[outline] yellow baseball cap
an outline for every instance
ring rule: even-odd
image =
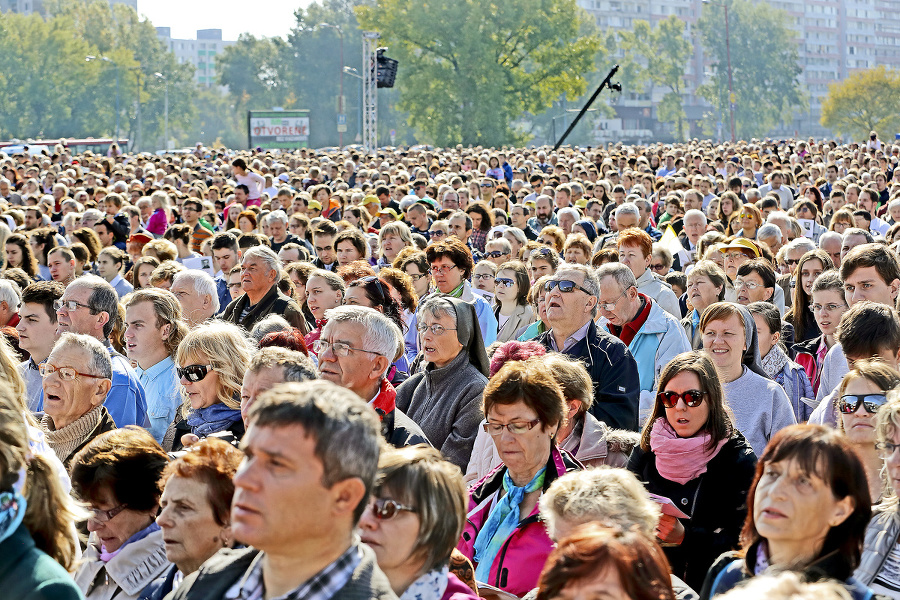
[[[761,252],[758,246],[751,240],[744,238],[736,238],[726,245],[724,245],[719,248],[720,252],[725,253],[730,250],[740,250],[752,253],[754,257],[758,258],[761,256]]]
[[[308,201],[308,207],[309,209],[322,210],[322,206],[320,202],[316,200],[312,200]]]
[[[361,204],[364,206],[368,204],[372,204],[375,203],[380,204],[380,201],[376,196],[372,195],[367,195],[363,200]]]

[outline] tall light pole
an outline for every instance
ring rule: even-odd
[[[168,129],[169,116],[168,95],[168,79],[161,72],[157,72],[153,75],[165,82],[164,107],[164,146],[163,151],[168,149],[169,134]]]
[[[344,44],[343,31],[342,26],[325,23],[321,23],[317,26],[331,28],[337,30],[340,40],[340,57],[341,67],[339,79],[340,91],[338,101],[338,119],[339,147],[343,148],[343,133],[346,128],[346,124],[343,104],[344,100],[343,75],[344,75]],[[344,119],[343,123],[340,121]]]
[[[119,81],[119,68],[117,63],[107,57],[100,57],[89,55],[85,59],[87,63],[98,59],[106,62],[112,64],[115,70],[116,86],[116,96],[115,104],[116,106],[115,141],[118,145],[120,132],[119,122],[120,114],[120,104]]]
[[[730,38],[729,29],[728,6],[726,3],[713,0],[702,0],[704,3],[718,5],[724,9],[725,27],[725,35],[727,62],[728,76],[729,102],[730,118],[731,140],[733,144],[736,140],[734,110],[735,101],[736,99],[733,90],[733,80],[730,53]]]
[[[358,115],[359,123],[358,127],[359,129],[360,140],[362,139],[363,117],[363,85],[364,79],[355,68],[346,65],[343,70],[346,74],[359,79],[360,80],[359,95],[359,117]]]

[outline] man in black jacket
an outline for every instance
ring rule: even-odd
[[[242,442],[247,455],[234,477],[235,492],[232,503],[231,528],[236,541],[249,547],[243,550],[221,551],[185,579],[172,596],[176,600],[243,598],[307,597],[312,590],[321,599],[396,600],[388,579],[378,567],[374,553],[354,535],[359,518],[370,502],[379,456],[379,421],[363,401],[348,391],[328,382],[284,383],[264,393],[250,409],[250,425]]]

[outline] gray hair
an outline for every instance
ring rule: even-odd
[[[445,298],[436,296],[427,299],[419,308],[417,312],[422,313],[426,313],[435,318],[439,318],[447,316],[451,316],[455,322],[457,318],[457,313],[453,304]]]
[[[401,330],[393,321],[377,310],[368,307],[347,305],[333,308],[325,311],[326,322],[325,329],[333,323],[352,323],[359,324],[365,332],[362,342],[363,347],[372,352],[385,357],[392,363],[403,350],[404,342]],[[386,376],[391,365],[389,364],[382,377]]]
[[[591,266],[585,265],[562,262],[558,266],[555,275],[550,278],[559,280],[561,271],[574,271],[582,273],[584,280],[582,285],[590,296],[595,298],[599,298],[600,284],[600,280]],[[592,317],[597,315],[598,308],[598,304],[595,304],[592,311]]]
[[[760,227],[757,233],[757,239],[766,239],[774,237],[777,238],[778,243],[782,243],[782,231],[775,223],[766,223]]]
[[[640,219],[640,213],[638,208],[636,204],[632,202],[625,202],[616,209],[615,212],[616,219],[618,219],[621,215],[625,214],[629,214],[639,219]]]
[[[71,288],[76,286],[83,287],[92,291],[87,303],[93,313],[106,312],[109,318],[103,328],[103,334],[107,339],[111,333],[116,322],[119,318],[118,307],[119,298],[114,288],[105,280],[98,276],[90,274],[84,274],[67,286]]]
[[[300,383],[283,383],[263,393],[250,409],[248,417],[251,428],[265,427],[274,428],[301,426],[307,437],[315,440],[314,454],[323,466],[322,485],[328,488],[341,481],[353,478],[361,479],[365,487],[365,493],[354,512],[354,526],[369,501],[374,484],[382,440],[378,417],[368,404],[353,392],[327,381],[311,381]]]
[[[565,214],[570,216],[576,221],[580,219],[581,217],[579,213],[576,208],[570,207],[565,208],[561,209],[557,212],[557,218],[558,218]]]
[[[857,235],[862,236],[866,239],[866,243],[874,243],[874,236],[869,232],[859,228],[851,227],[844,231],[842,240],[846,238],[851,235]]]
[[[782,211],[776,211],[771,213],[770,213],[766,220],[767,223],[777,223],[779,222],[789,227],[791,225],[790,216],[786,213]]]
[[[842,243],[842,235],[835,231],[828,231],[821,234],[819,238],[818,243],[819,247],[821,248],[825,242],[832,239],[837,239],[838,243]]]
[[[213,314],[218,313],[220,306],[217,286],[215,280],[206,272],[196,269],[188,269],[175,274],[172,284],[182,281],[186,281],[194,290],[200,296],[206,295],[210,296],[214,312]]]
[[[702,218],[703,225],[707,225],[707,218],[705,214],[701,211],[696,209],[691,209],[686,211],[683,219],[683,223],[687,221],[689,217],[698,217]]]
[[[623,291],[631,287],[637,287],[637,282],[631,269],[623,263],[606,263],[597,269],[597,278],[601,281],[606,277],[612,277],[617,283]]]
[[[275,252],[269,246],[254,246],[244,251],[242,263],[246,263],[249,259],[257,259],[265,262],[269,269],[280,273],[280,260]]]
[[[298,382],[311,381],[318,378],[315,365],[309,357],[297,351],[277,346],[271,346],[260,349],[251,360],[248,367],[248,372],[257,373],[263,369],[281,367],[284,382]]]
[[[112,376],[112,362],[109,352],[105,346],[95,338],[89,335],[68,332],[62,334],[54,346],[54,350],[67,346],[71,346],[79,349],[89,356],[89,364],[88,368],[91,375],[96,375],[111,380]]]
[[[0,279],[0,302],[6,302],[10,310],[17,311],[21,304],[21,291],[18,285],[11,280],[5,279]]]
[[[274,221],[278,221],[286,225],[289,220],[287,214],[282,210],[276,210],[269,213],[266,218],[266,224],[270,224]]]
[[[249,335],[257,345],[266,335],[270,333],[290,330],[292,327],[288,321],[282,316],[277,314],[269,314],[254,325]]]
[[[801,238],[796,238],[787,244],[785,251],[788,252],[800,249],[805,253],[816,249],[816,246],[814,242],[808,238],[800,237]]]
[[[512,246],[510,242],[502,237],[491,239],[486,242],[486,246],[500,246],[497,249],[505,253],[512,253]],[[486,249],[486,253],[490,251]]]
[[[512,236],[523,246],[527,244],[528,240],[524,232],[519,228],[511,226],[504,230],[503,235],[508,234]]]

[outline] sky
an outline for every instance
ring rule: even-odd
[[[232,0],[223,1],[203,0],[138,0],[138,13],[148,18],[155,27],[171,27],[172,38],[195,39],[197,29],[223,29],[223,40],[237,40],[240,33],[250,33],[256,36],[284,36],[291,30],[295,21],[293,13],[298,7],[310,4],[312,0],[268,0],[257,4]]]

